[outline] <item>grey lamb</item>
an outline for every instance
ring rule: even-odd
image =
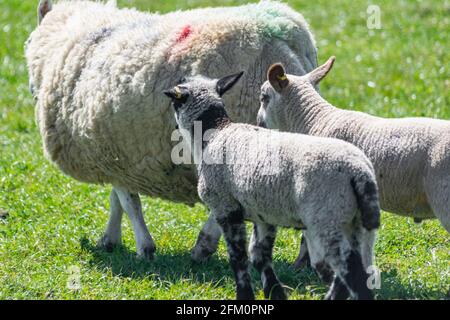
[[[336,139],[314,137],[290,133],[282,133],[246,124],[233,123],[226,113],[222,96],[241,78],[242,73],[215,80],[200,76],[189,77],[184,82],[165,92],[171,99],[175,110],[175,117],[184,138],[190,142],[198,172],[198,193],[223,231],[237,287],[237,299],[254,299],[248,267],[245,220],[253,222],[254,226],[250,249],[250,258],[254,266],[261,274],[265,297],[284,300],[287,296],[272,267],[272,253],[277,226],[303,229],[311,252],[312,263],[325,281],[334,281],[326,297],[330,299],[346,298],[349,294],[356,299],[371,299],[374,295],[367,285],[367,267],[373,264],[373,245],[380,218],[377,187],[372,165],[362,151],[350,144]],[[200,122],[203,139],[192,141]]]
[[[303,76],[287,75],[281,64],[275,64],[268,70],[268,80],[263,84],[261,94],[261,104],[258,116],[258,123],[263,126],[291,132],[342,139],[355,145],[365,152],[374,165],[380,193],[380,205],[383,210],[405,216],[411,216],[416,221],[432,218],[438,218],[445,229],[450,232],[450,121],[422,118],[385,119],[359,112],[338,109],[326,101],[315,89],[319,83],[328,73],[336,60],[332,56],[325,64]],[[301,254],[296,263],[299,266],[308,262],[306,244],[302,242]]]

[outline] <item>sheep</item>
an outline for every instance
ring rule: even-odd
[[[170,104],[163,99],[162,89],[176,84],[183,74],[202,74],[213,76],[231,68],[246,70],[246,84],[226,98],[234,107],[228,111],[237,119],[247,122],[254,122],[256,118],[258,95],[257,91],[264,80],[265,68],[279,60],[289,63],[292,73],[304,74],[318,66],[314,39],[304,18],[285,4],[268,1],[238,7],[222,8],[209,8],[174,12],[163,15],[138,12],[133,9],[117,9],[114,4],[89,1],[60,1],[54,4],[49,0],[41,0],[38,7],[38,27],[29,37],[25,49],[30,81],[30,89],[37,101],[36,114],[46,156],[64,173],[82,182],[113,185],[110,200],[110,217],[106,231],[98,244],[109,250],[121,242],[121,222],[123,210],[129,215],[134,228],[138,255],[151,259],[155,250],[155,244],[144,222],[139,194],[162,198],[192,205],[200,201],[196,191],[197,179],[193,165],[175,166],[171,159],[171,150],[178,142],[170,140],[176,124],[169,111]],[[206,223],[192,252],[193,259],[200,261],[216,251],[220,230],[213,220]]]
[[[359,299],[373,299],[373,293],[368,287],[368,267],[373,265],[373,248],[376,230],[380,222],[380,212],[375,174],[371,163],[361,150],[346,142],[336,139],[315,137],[290,133],[283,133],[257,127],[252,125],[232,122],[226,111],[222,97],[242,76],[242,72],[216,80],[200,76],[187,77],[184,82],[164,92],[171,99],[175,112],[176,121],[187,144],[191,149],[197,169],[199,197],[207,206],[223,232],[226,241],[231,266],[235,276],[237,299],[254,299],[248,267],[245,220],[253,222],[254,226],[250,248],[250,260],[261,276],[265,298],[286,299],[286,294],[272,267],[272,252],[276,234],[276,226],[304,229],[307,243],[312,249],[310,254],[313,265],[324,280],[333,282],[326,299],[342,299],[350,296]],[[191,139],[197,135],[196,129],[204,139]]]
[[[288,75],[281,64],[275,64],[268,71],[267,80],[263,85],[261,91],[261,104],[258,114],[258,124],[270,128],[276,128],[280,130],[325,137],[337,138],[353,144],[361,149],[373,163],[380,191],[380,205],[383,210],[405,216],[412,216],[416,222],[425,219],[438,218],[445,229],[450,233],[450,122],[426,118],[385,119],[359,112],[338,109],[326,101],[315,89],[332,68],[335,58],[331,57],[326,63],[304,76]],[[307,245],[302,242],[299,257],[296,263],[297,268],[308,264]]]

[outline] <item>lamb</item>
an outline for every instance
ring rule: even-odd
[[[417,223],[424,219],[438,218],[445,229],[450,232],[450,121],[420,118],[386,119],[359,112],[338,109],[321,97],[315,88],[332,68],[335,58],[331,57],[326,63],[304,76],[288,75],[281,64],[275,64],[268,71],[268,80],[263,84],[261,92],[261,105],[258,114],[258,124],[264,126],[281,130],[317,136],[337,138],[352,143],[363,151],[373,163],[380,191],[380,205],[383,210],[405,216],[412,216]],[[307,244],[302,242],[299,258],[295,265],[300,266],[308,263]]]
[[[171,150],[178,141],[171,141],[171,134],[175,127],[175,122],[169,111],[170,106],[160,91],[175,84],[185,74],[202,74],[213,76],[233,68],[246,70],[246,84],[227,97],[227,101],[234,107],[228,111],[237,119],[247,122],[255,122],[257,112],[258,90],[263,81],[266,68],[278,60],[289,63],[292,73],[305,74],[317,65],[315,42],[303,17],[284,4],[268,1],[232,8],[211,8],[174,12],[163,15],[144,13],[131,9],[117,9],[114,4],[89,1],[60,1],[54,4],[49,0],[41,0],[38,9],[39,26],[31,35],[26,44],[26,54],[30,79],[30,88],[37,101],[36,114],[46,156],[66,174],[83,182],[99,184],[111,184],[113,188],[110,197],[110,218],[106,231],[99,244],[109,250],[121,242],[121,222],[123,210],[127,212],[133,224],[138,255],[151,258],[155,250],[155,244],[144,222],[139,194],[162,198],[192,205],[199,201],[196,190],[197,180],[193,165],[175,166],[171,159]],[[197,244],[192,253],[194,260],[202,260],[215,251],[220,235],[220,230],[214,221],[208,221],[199,236]]]
[[[380,212],[375,175],[371,163],[360,149],[341,140],[278,132],[250,125],[232,122],[225,109],[222,95],[233,87],[243,73],[239,73],[216,80],[200,76],[189,77],[183,82],[164,93],[172,99],[176,121],[184,138],[191,147],[197,168],[199,196],[207,206],[222,230],[226,241],[231,266],[235,276],[237,299],[254,299],[248,268],[245,220],[253,222],[254,226],[250,248],[250,259],[253,265],[261,274],[265,298],[286,299],[286,294],[272,267],[272,251],[275,239],[277,226],[303,229],[308,245],[312,248],[311,253],[312,264],[325,281],[334,281],[326,297],[330,299],[341,299],[350,296],[359,299],[373,299],[373,294],[367,284],[368,276],[366,269],[373,264],[373,249],[375,234],[380,222]],[[192,140],[200,126],[203,139]]]

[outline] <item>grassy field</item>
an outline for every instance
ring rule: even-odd
[[[40,137],[34,119],[34,103],[28,91],[27,73],[23,55],[23,43],[35,26],[35,6],[38,1],[0,0],[0,211],[8,211],[8,215],[0,220],[0,299],[234,299],[234,281],[227,260],[223,241],[218,252],[207,264],[197,265],[190,261],[189,251],[206,216],[204,206],[198,205],[193,208],[156,199],[145,198],[143,203],[146,221],[157,245],[156,259],[151,263],[135,259],[133,234],[129,221],[125,219],[124,246],[109,254],[95,248],[95,243],[104,230],[108,215],[108,188],[83,184],[63,175],[43,157]],[[288,2],[296,9],[302,12],[311,25],[316,37],[321,62],[331,55],[337,55],[336,67],[322,86],[323,95],[336,105],[388,117],[425,116],[450,119],[449,34],[450,1],[375,1],[381,10],[381,29],[369,30],[366,25],[368,0],[349,1],[301,0]],[[418,225],[411,220],[384,213],[376,248],[377,264],[382,272],[382,284],[376,295],[380,299],[447,299],[450,282],[450,237],[437,221],[427,221]],[[299,233],[283,229],[279,235],[274,253],[275,267],[282,281],[291,288],[291,299],[322,299],[326,289],[313,272],[308,270],[297,272],[289,266],[296,256],[299,245]],[[245,1],[214,0],[204,1],[157,1],[119,1],[120,6],[135,6],[141,9],[164,12],[176,9],[225,4],[234,5]],[[81,290],[70,289],[67,285],[72,267],[80,268]],[[253,273],[259,299],[263,297],[257,273]]]

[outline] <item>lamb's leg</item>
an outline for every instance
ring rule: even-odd
[[[302,236],[308,249],[310,253],[311,266],[318,274],[321,279],[322,280],[329,285],[332,284],[334,277],[334,272],[331,267],[325,260],[324,252],[321,246],[320,240],[319,242],[316,235],[308,230],[304,230]]]
[[[334,279],[330,289],[325,299],[328,300],[346,300],[350,295],[350,294],[346,286],[342,281],[338,275]]]
[[[270,298],[273,300],[286,300],[287,297],[283,288],[273,269],[272,262],[272,256],[273,248],[276,236],[276,229],[274,226],[262,223],[255,223],[250,245],[250,255],[253,266],[260,272],[263,285],[264,294],[266,298]]]
[[[322,280],[331,285],[325,299],[329,300],[340,299],[346,299],[349,297],[349,293],[345,284],[341,280],[335,270],[344,271],[345,265],[341,260],[340,253],[347,249],[348,252],[350,244],[343,240],[344,236],[339,232],[328,230],[318,230],[311,230],[305,231],[303,235],[307,242],[310,254],[312,267],[316,270]]]
[[[333,232],[334,236],[329,237],[324,243],[328,243],[328,251],[327,258],[329,263],[333,268],[336,274],[334,281],[327,295],[327,299],[345,299],[350,295],[357,299],[366,300],[372,300],[374,297],[372,290],[369,289],[367,268],[373,265],[373,248],[376,231],[368,231],[362,227],[353,230],[352,235],[345,237],[343,234],[339,235],[339,231]],[[347,241],[351,238],[351,242]]]
[[[319,261],[321,262],[316,263],[313,268],[318,274],[322,281],[323,281],[330,286],[333,282],[334,278],[334,273],[330,266],[324,261]]]
[[[429,192],[428,195],[429,201],[434,214],[446,231],[450,234],[450,198],[446,194],[450,192],[447,181],[450,181],[450,177],[446,177],[446,179],[441,178],[437,178],[431,183],[434,189],[433,192]],[[444,191],[446,192],[437,192],[436,188]]]
[[[246,241],[246,229],[243,218],[244,217],[244,213],[242,209],[237,210],[228,212],[219,212],[215,210],[212,210],[212,214],[214,214],[219,225],[224,235],[227,244],[227,248],[231,266],[234,273],[236,284],[236,296],[238,300],[254,300],[254,294],[251,284],[251,280],[248,268],[249,266]]]
[[[347,240],[343,233],[327,230],[321,230],[324,232],[315,236],[315,242],[322,246],[319,250],[325,253],[324,261],[332,268],[335,274],[335,278],[333,284],[327,294],[325,299],[342,299],[346,298],[346,291],[342,285],[343,283],[349,292],[354,298],[362,300],[372,300],[374,297],[372,291],[368,288],[367,283],[368,276],[363,265],[363,261],[359,249],[359,245],[356,243],[350,244]],[[312,255],[316,250],[312,249]]]
[[[426,175],[425,180],[425,186],[426,194],[429,203],[435,216],[440,222],[446,231],[450,234],[450,184],[449,186],[450,178],[450,167],[447,162],[446,166],[442,165],[438,165],[434,168],[430,169],[430,172]]]
[[[217,249],[220,238],[222,233],[220,228],[215,219],[213,215],[210,214],[208,219],[199,234],[197,240],[196,244],[191,252],[191,257],[194,261],[198,262],[202,262],[207,260]]]
[[[115,246],[121,244],[121,225],[123,210],[116,192],[113,188],[110,194],[110,216],[105,234],[102,237],[98,242],[98,246],[104,248],[106,251],[111,252]]]
[[[340,271],[339,275],[341,279],[345,284],[354,297],[360,300],[373,300],[374,298],[373,292],[369,289],[367,283],[368,275],[364,269],[362,259],[360,254],[357,250],[352,250],[348,255],[345,262],[344,272]]]
[[[299,254],[296,260],[293,265],[295,269],[300,270],[307,267],[311,266],[311,262],[308,250],[308,247],[305,238],[304,234],[302,237]]]
[[[132,223],[134,230],[136,243],[136,247],[137,255],[148,259],[152,259],[156,248],[153,240],[147,228],[143,217],[141,204],[140,199],[138,194],[133,194],[121,188],[114,187],[122,207],[128,215]]]

